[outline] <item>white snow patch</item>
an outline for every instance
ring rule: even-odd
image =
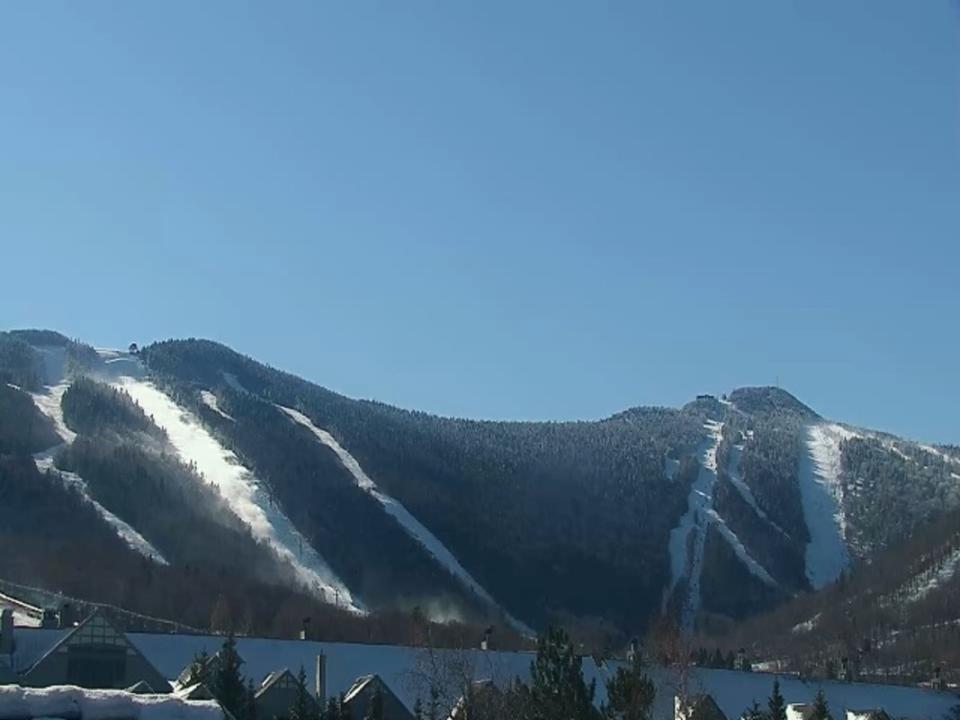
[[[152,545],[127,523],[111,512],[92,497],[86,482],[75,473],[58,470],[53,467],[53,458],[61,448],[72,443],[77,435],[67,427],[64,419],[61,402],[62,398],[68,387],[68,383],[61,381],[57,385],[50,387],[43,393],[31,393],[31,397],[38,409],[52,421],[56,431],[64,442],[40,453],[34,455],[35,462],[39,470],[44,471],[52,469],[58,473],[66,485],[77,490],[81,495],[132,549],[161,564],[168,564],[161,554]]]
[[[204,389],[200,394],[202,402],[208,407],[222,417],[230,421],[234,421],[233,417],[223,411],[219,406],[217,397],[212,393]]]
[[[681,624],[684,630],[691,631],[700,605],[700,579],[706,535],[707,512],[712,509],[713,492],[716,481],[716,453],[721,439],[722,423],[708,421],[704,426],[708,433],[708,438],[699,448],[701,466],[697,478],[692,484],[688,499],[688,509],[670,534],[669,549],[671,564],[671,581],[663,596],[664,608],[679,581],[685,575],[688,579],[687,596],[681,612]],[[692,535],[694,541],[693,558],[688,558],[689,540]]]
[[[17,391],[22,391],[21,387],[12,383],[6,383],[7,387]]]
[[[713,522],[720,533],[725,538],[737,555],[751,573],[769,585],[776,587],[777,583],[772,577],[749,553],[736,534],[729,528],[725,522],[714,509],[710,508],[707,512],[708,518]]]
[[[822,614],[818,613],[815,616],[803,622],[794,625],[791,629],[791,633],[798,634],[810,632],[815,628]]]
[[[85,720],[115,720],[120,717],[132,720],[222,720],[224,713],[217,701],[186,700],[171,694],[135,694],[119,690],[94,690],[65,685],[35,689],[9,685],[0,687],[0,718],[40,718],[44,717],[81,718]]]
[[[356,484],[379,502],[387,513],[394,517],[404,530],[419,543],[448,571],[462,582],[466,587],[493,606],[498,606],[493,598],[469,573],[445,545],[398,501],[379,489],[375,482],[367,475],[358,462],[329,432],[314,425],[310,418],[295,409],[278,405],[276,407],[296,423],[310,430],[319,441],[334,452],[342,464],[352,475]],[[508,620],[517,628],[525,632],[533,632],[517,619],[507,615]]]
[[[948,555],[938,564],[921,574],[915,581],[920,583],[910,591],[906,598],[906,602],[915,602],[927,596],[942,584],[952,578],[960,565],[960,547]]]
[[[807,452],[801,456],[799,471],[799,486],[806,524],[811,537],[806,549],[806,575],[812,586],[818,589],[836,580],[850,564],[849,552],[845,542],[847,524],[843,509],[842,487],[840,482],[841,464],[840,442],[859,435],[838,424],[816,423],[807,427]]]
[[[62,381],[53,386],[48,386],[44,393],[30,393],[34,403],[42,413],[48,417],[54,424],[55,430],[65,443],[72,443],[76,437],[76,433],[69,429],[65,422],[61,404],[62,398],[70,384]]]
[[[362,608],[323,559],[270,498],[260,482],[239,461],[235,454],[222,446],[192,414],[179,407],[166,395],[149,382],[126,377],[119,380],[116,385],[127,392],[154,420],[167,433],[169,440],[184,462],[193,463],[206,480],[214,485],[236,515],[246,523],[255,537],[266,543],[282,558],[292,565],[302,583],[328,601],[357,612]]]
[[[768,523],[782,535],[786,535],[783,529],[769,517],[758,504],[750,488],[743,479],[739,470],[743,449],[743,445],[733,445],[730,449],[730,455],[727,470],[727,476],[743,498],[752,508],[756,513],[760,517]]]
[[[162,565],[170,564],[155,547],[130,525],[109,510],[92,497],[87,484],[80,476],[75,473],[58,469],[53,464],[53,456],[58,448],[35,455],[35,464],[41,472],[51,470],[59,475],[65,485],[76,490],[85,500],[91,504],[104,521],[113,527],[118,536],[127,543],[129,547],[142,555]]]

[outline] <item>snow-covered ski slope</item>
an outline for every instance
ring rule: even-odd
[[[334,452],[342,464],[352,476],[358,486],[378,501],[387,513],[394,517],[403,529],[420,544],[449,572],[453,575],[470,590],[493,606],[499,607],[493,597],[470,574],[447,547],[397,500],[381,490],[362,468],[357,460],[327,431],[316,426],[309,417],[292,408],[277,405],[278,409],[288,416],[292,421],[310,430],[320,442]],[[506,615],[512,625],[523,632],[532,633],[531,629],[516,618]]]
[[[814,588],[820,588],[836,580],[850,564],[849,552],[845,541],[846,533],[846,520],[843,509],[842,487],[840,483],[841,461],[840,442],[857,434],[838,424],[822,422],[809,425],[807,429],[806,450],[801,457],[799,469],[799,486],[805,521],[810,535],[805,555],[807,577]]]
[[[742,542],[713,507],[713,498],[717,477],[717,451],[722,439],[723,423],[709,420],[704,427],[707,432],[707,438],[698,449],[700,471],[690,490],[687,512],[681,517],[676,527],[671,530],[669,541],[671,576],[670,582],[664,593],[662,602],[664,609],[682,577],[687,579],[687,594],[682,603],[680,614],[681,628],[687,632],[692,630],[701,606],[701,591],[700,587],[705,546],[708,528],[712,525],[730,546],[744,566],[754,575],[771,586],[777,586],[777,582],[761,564],[754,559]]]
[[[318,553],[273,502],[261,483],[239,461],[235,454],[221,445],[202,425],[198,419],[178,405],[149,381],[127,376],[115,379],[114,384],[129,394],[167,434],[171,444],[184,462],[194,464],[205,480],[215,486],[233,512],[249,526],[253,536],[269,545],[279,557],[291,564],[304,585],[327,601],[354,611],[362,611],[362,607]]]
[[[45,369],[47,385],[43,392],[30,394],[36,407],[51,420],[57,433],[63,442],[34,456],[34,461],[40,471],[54,470],[67,486],[77,491],[116,532],[119,537],[132,549],[160,564],[168,564],[166,560],[155,547],[127,523],[103,506],[91,496],[86,482],[76,473],[59,470],[54,467],[54,458],[60,449],[72,443],[77,435],[68,428],[65,422],[61,404],[63,396],[69,386],[69,382],[64,378],[65,352],[62,348],[39,348]]]

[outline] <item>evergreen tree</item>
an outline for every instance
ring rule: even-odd
[[[609,718],[618,718],[624,720],[648,720],[655,695],[655,687],[644,671],[641,654],[637,652],[633,656],[627,668],[620,667],[607,684],[608,705],[604,706],[604,714]]]
[[[314,705],[307,689],[306,678],[306,674],[302,665],[297,676],[296,694],[293,702],[288,712],[288,720],[315,720]]]
[[[779,680],[775,678],[772,693],[768,701],[768,712],[767,716],[768,720],[786,720],[786,703],[784,698],[780,691],[780,687]]]
[[[767,716],[761,708],[755,699],[752,706],[746,709],[742,715],[742,720],[765,720]]]
[[[822,687],[817,693],[814,700],[812,713],[810,717],[813,720],[833,720],[832,716],[829,711],[828,705],[822,689]]]
[[[214,696],[227,711],[237,718],[241,718],[247,690],[240,671],[242,660],[236,651],[235,640],[232,635],[227,637],[213,662],[209,680],[209,689]]]
[[[329,697],[326,708],[322,715],[322,720],[341,720],[340,705],[338,701],[333,697]]]
[[[413,710],[414,720],[425,720],[424,715],[423,705],[421,699],[418,697],[415,702]]]
[[[236,720],[257,720],[256,695],[256,691],[252,679],[249,679],[247,685],[244,697],[244,703],[241,716]]]
[[[368,709],[363,720],[384,720],[383,715],[383,693],[378,685],[374,690]]]
[[[185,685],[189,687],[198,683],[206,681],[209,670],[208,666],[209,658],[208,654],[205,649],[195,655],[190,665],[187,679]]]
[[[546,634],[538,639],[537,657],[531,665],[530,711],[532,720],[593,720],[599,716],[593,705],[595,683],[586,684],[583,677],[581,659],[575,655],[572,645],[566,633],[561,629],[549,628]]]

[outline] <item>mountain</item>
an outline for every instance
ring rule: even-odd
[[[269,623],[269,608],[247,606],[250,583],[304,606],[320,604],[349,624],[386,612],[414,612],[439,621],[491,622],[521,632],[556,622],[619,635],[641,632],[662,613],[673,614],[686,629],[718,630],[832,583],[848,570],[907,540],[914,531],[960,505],[960,450],[930,446],[828,420],[780,388],[740,388],[723,397],[700,396],[680,409],[636,407],[595,422],[494,422],[438,417],[369,401],[353,400],[205,340],[164,340],[134,352],[98,350],[50,331],[12,331],[0,335],[0,489],[15,500],[4,509],[20,546],[61,520],[37,497],[37,487],[73,504],[78,542],[89,525],[132,568],[121,573],[164,573],[176,587],[194,577],[230,579],[230,586],[194,602],[168,597],[169,609],[203,625],[227,605],[233,622]],[[60,583],[29,564],[2,558],[0,576]],[[68,534],[59,549],[80,564],[96,561],[70,550]],[[130,577],[123,591],[145,602]]]

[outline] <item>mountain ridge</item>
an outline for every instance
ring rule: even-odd
[[[197,483],[213,483],[214,495],[201,503],[223,502],[251,531],[283,578],[275,553],[294,561],[304,551],[316,552],[344,584],[333,604],[357,596],[374,610],[428,608],[434,617],[494,619],[524,630],[558,620],[590,627],[600,617],[624,634],[641,630],[663,612],[686,615],[688,628],[717,626],[776,606],[799,592],[827,585],[852,565],[904,539],[918,523],[958,504],[951,451],[828,421],[784,389],[768,386],[736,388],[725,396],[701,395],[680,408],[634,406],[597,421],[502,421],[444,417],[370,400],[355,400],[207,340],[177,340],[152,343],[135,354],[94,349],[50,331],[18,331],[0,334],[0,386],[20,408],[29,399],[49,421],[62,405],[38,374],[57,369],[57,392],[89,416],[70,419],[80,436],[90,497],[121,518],[140,517],[135,498],[146,486],[117,485],[124,463],[138,462],[145,476],[176,478],[188,494]],[[145,435],[188,469],[154,459],[136,422],[113,408],[121,401],[95,387],[101,384],[146,403],[151,424]],[[236,465],[240,485],[184,443],[169,445],[174,414],[188,418],[189,437],[205,434],[210,451]],[[897,527],[888,527],[888,500],[913,484],[927,493],[897,509]],[[148,534],[164,558],[166,548],[190,554],[156,523]],[[74,452],[61,451],[52,462],[61,473],[77,471]],[[56,362],[39,349],[50,343],[63,350]],[[261,506],[261,514],[242,514],[248,502]],[[84,377],[94,381],[79,406]],[[190,467],[205,469],[199,480],[192,479]],[[149,485],[175,502],[164,485]],[[0,412],[0,450],[6,434]],[[25,393],[13,379],[34,385]]]

